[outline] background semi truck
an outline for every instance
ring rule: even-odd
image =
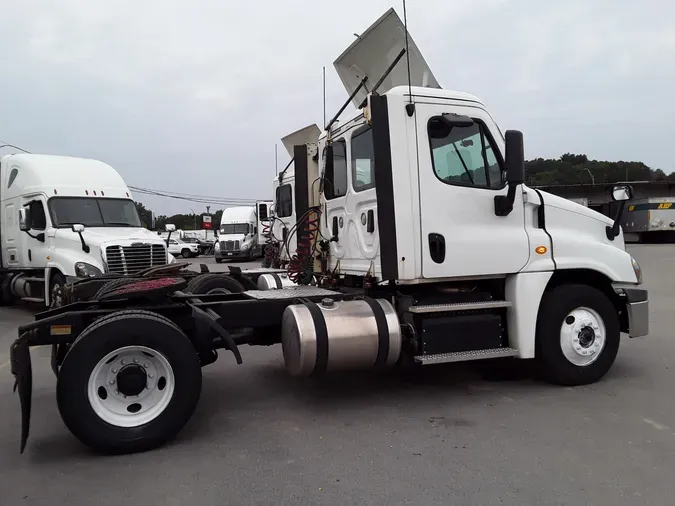
[[[264,231],[269,219],[271,202],[261,201],[252,206],[237,206],[224,209],[221,218],[217,241],[214,246],[215,261],[220,264],[223,260],[245,259],[252,260],[263,256]]]
[[[30,346],[50,344],[59,348],[52,365],[57,377],[57,399],[60,413],[68,429],[85,444],[101,452],[133,452],[157,447],[178,433],[195,411],[202,386],[202,367],[217,361],[219,349],[231,352],[238,365],[244,361],[239,347],[280,345],[287,371],[294,376],[316,376],[341,370],[417,367],[443,363],[502,358],[534,361],[541,378],[560,385],[584,385],[600,380],[614,364],[623,332],[634,338],[648,334],[649,305],[640,267],[626,250],[619,224],[624,206],[633,193],[629,185],[617,185],[611,193],[619,208],[614,220],[573,202],[525,186],[523,134],[513,129],[502,134],[488,107],[477,96],[441,89],[393,8],[360,36],[334,63],[356,110],[341,121],[328,123],[315,142],[294,145],[292,191],[277,197],[276,207],[295,217],[297,245],[286,269],[296,287],[258,282],[266,270],[243,272],[232,267],[229,274],[195,273],[190,281],[174,276],[136,282],[99,294],[94,301],[77,302],[41,315],[33,323],[21,327],[10,352],[22,408],[22,450],[28,435],[32,381]],[[228,280],[228,286],[215,286],[215,280]],[[406,53],[410,66],[398,63]],[[281,178],[277,189],[292,181]]]
[[[48,306],[59,305],[65,282],[108,274],[128,275],[141,270],[166,264],[169,260],[165,243],[162,239],[142,226],[130,191],[121,177],[111,166],[96,160],[60,156],[29,154],[13,154],[0,157],[0,303],[9,304],[17,300],[42,303]]]

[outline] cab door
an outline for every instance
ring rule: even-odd
[[[529,260],[529,242],[525,227],[522,192],[518,188],[512,211],[506,216],[496,216],[495,211],[495,196],[507,194],[503,157],[504,143],[495,123],[482,108],[428,103],[416,103],[418,137],[419,176],[422,242],[422,274],[424,278],[433,278],[498,275],[518,272]],[[455,114],[474,121],[449,127],[440,117],[444,114]]]

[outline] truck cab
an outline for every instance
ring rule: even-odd
[[[129,189],[116,171],[105,163],[95,160],[60,156],[29,154],[4,155],[0,160],[0,271],[1,299],[5,304],[17,299],[43,303],[48,306],[58,305],[61,291],[65,283],[106,273],[130,274],[147,268],[166,264],[168,260],[166,246],[158,236],[145,228],[141,222]]]
[[[219,229],[218,239],[215,245],[215,261],[220,264],[223,260],[234,260],[238,259],[253,260],[261,256],[262,252],[262,247],[258,240],[259,230],[256,206],[237,206],[224,209]]]

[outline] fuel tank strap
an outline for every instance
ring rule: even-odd
[[[381,305],[375,300],[366,296],[363,300],[370,306],[376,323],[378,335],[378,350],[374,366],[376,368],[385,368],[389,353],[389,335],[387,322],[385,313]]]
[[[316,361],[312,375],[315,376],[321,375],[325,373],[327,368],[329,349],[328,333],[325,319],[322,312],[317,305],[317,304],[311,301],[305,301],[304,303],[311,315],[314,324],[316,335]]]

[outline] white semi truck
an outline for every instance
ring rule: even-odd
[[[216,263],[220,263],[224,260],[244,259],[253,260],[263,255],[264,237],[263,239],[264,229],[268,223],[271,201],[261,201],[252,206],[237,206],[224,209],[221,218],[218,237],[214,247]]]
[[[21,329],[10,351],[22,408],[22,451],[28,434],[31,396],[30,346],[52,344],[65,352],[56,354],[57,400],[62,419],[73,434],[85,444],[101,452],[134,452],[156,447],[176,435],[194,413],[202,386],[202,367],[217,360],[217,350],[229,350],[239,364],[243,361],[239,347],[280,344],[288,373],[298,376],[315,376],[339,370],[423,366],[433,364],[497,358],[534,362],[541,377],[559,385],[584,385],[600,380],[614,363],[623,332],[634,338],[648,334],[649,305],[640,267],[626,250],[620,226],[622,208],[633,192],[627,184],[614,187],[612,196],[621,204],[614,220],[570,201],[525,186],[523,134],[511,129],[502,134],[488,108],[474,95],[441,89],[395,12],[391,9],[357,40],[334,64],[357,110],[340,122],[331,121],[315,141],[294,146],[293,178],[277,181],[278,189],[291,182],[291,192],[279,191],[275,208],[296,216],[297,246],[286,268],[298,286],[255,288],[264,271],[230,270],[241,286],[216,286],[219,274],[201,273],[189,282],[173,277],[130,284],[97,297],[95,312],[89,300],[49,312]],[[410,66],[397,62],[407,50]]]
[[[20,300],[54,306],[59,304],[64,285],[70,281],[113,273],[127,275],[148,268],[166,264],[169,259],[164,241],[155,234],[143,228],[130,191],[121,177],[111,166],[97,160],[58,156],[30,154],[13,154],[0,157],[0,304],[7,304]]]

